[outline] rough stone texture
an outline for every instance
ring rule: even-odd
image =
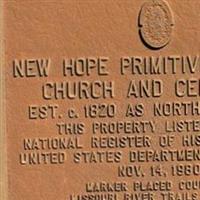
[[[41,93],[40,87],[44,80],[38,79],[32,79],[27,82],[22,79],[18,80],[12,78],[12,59],[50,57],[54,62],[54,67],[51,68],[51,80],[61,80],[58,72],[61,65],[61,60],[65,57],[109,56],[111,61],[109,65],[111,73],[109,79],[115,80],[119,83],[117,87],[119,96],[114,100],[121,103],[122,89],[124,85],[125,78],[121,79],[119,75],[119,58],[124,55],[131,56],[135,55],[139,56],[180,55],[195,55],[200,52],[200,0],[167,0],[173,12],[175,22],[170,43],[165,47],[157,51],[149,49],[142,43],[138,33],[138,17],[141,7],[147,0],[25,0],[4,0],[4,21],[5,47],[5,54],[6,90],[7,138],[8,196],[8,200],[66,200],[66,197],[70,192],[75,194],[84,192],[84,187],[83,182],[103,180],[117,180],[116,173],[110,165],[76,165],[72,164],[55,166],[44,166],[24,167],[19,165],[19,154],[22,150],[22,139],[28,137],[36,137],[42,135],[46,137],[55,135],[55,128],[54,124],[51,120],[43,122],[31,122],[27,118],[26,108],[28,104],[39,104],[44,102],[41,97]],[[181,78],[181,75],[172,76],[168,75],[163,78],[170,92],[171,87],[170,82],[176,78]],[[82,101],[76,101],[67,103],[68,107],[75,105],[79,106],[88,102],[86,99]],[[169,93],[165,93],[161,100],[173,101],[173,97]],[[141,99],[140,101],[148,105],[149,100]],[[178,177],[171,177],[171,181],[176,181]],[[127,76],[126,79],[131,79],[133,76]],[[95,76],[88,79],[95,80]],[[67,105],[62,103],[63,109]],[[87,143],[87,137],[83,141]]]

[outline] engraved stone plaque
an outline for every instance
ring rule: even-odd
[[[1,8],[2,22],[1,41],[1,80],[2,90],[1,99],[2,105],[1,114],[1,145],[2,149],[1,178],[4,184],[2,200],[11,200],[200,200],[200,44],[200,0],[194,0],[25,0],[3,0]]]

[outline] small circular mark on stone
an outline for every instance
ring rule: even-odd
[[[59,116],[59,118],[60,120],[63,116],[61,113]]]
[[[165,46],[170,42],[173,26],[174,25],[172,13],[169,6],[165,1],[161,0],[149,0],[148,2],[144,3],[140,11],[139,18],[139,25],[140,31],[139,29],[140,36],[143,42],[149,47],[155,49],[159,49]]]

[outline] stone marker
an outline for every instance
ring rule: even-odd
[[[61,0],[2,0],[1,5],[1,30],[0,34],[1,68],[1,199],[6,200],[200,200],[200,194],[200,41],[200,1],[195,0]]]

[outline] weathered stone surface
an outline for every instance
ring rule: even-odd
[[[196,200],[200,198],[199,187],[199,138],[200,124],[199,120],[200,110],[199,96],[200,50],[200,0],[161,0],[35,0],[3,0],[3,34],[5,46],[4,63],[5,86],[6,94],[5,100],[7,165],[8,189],[7,187],[8,200],[76,200],[97,199],[105,195],[106,199],[131,200],[137,199],[134,195],[139,194],[139,199],[156,200]],[[185,181],[196,181],[197,188],[189,188]],[[151,11],[157,3],[164,9],[155,13]],[[148,9],[149,1],[152,6],[146,16],[144,9]]]

